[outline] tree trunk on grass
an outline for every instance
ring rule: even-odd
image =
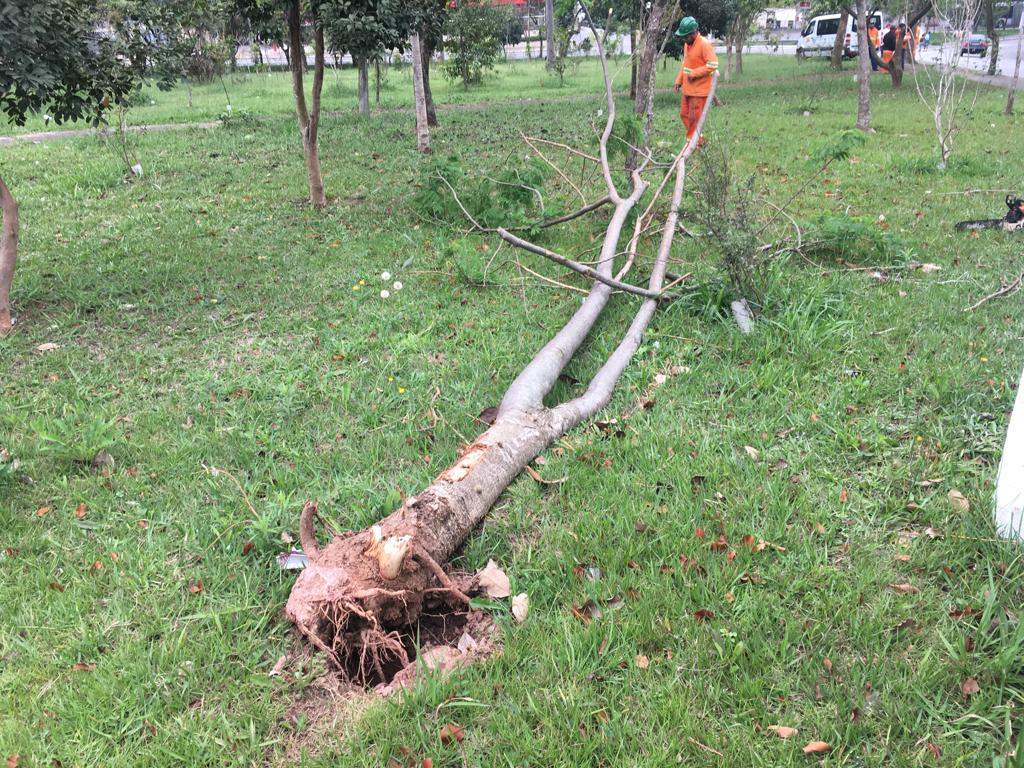
[[[296,114],[302,139],[307,171],[311,204],[318,209],[325,207],[326,201],[318,151],[318,129],[320,116],[325,54],[323,29],[316,20],[314,36],[314,75],[310,105],[307,107],[303,78],[305,66],[304,55],[294,55],[290,58],[293,92],[296,104]],[[288,7],[287,20],[291,47],[294,52],[301,52],[301,12],[299,0],[292,0]]]
[[[11,331],[13,325],[10,306],[10,292],[16,265],[19,227],[18,205],[2,178],[0,178],[0,212],[2,212],[2,232],[0,232],[0,336],[4,336]]]
[[[421,153],[427,153],[431,151],[430,144],[430,135],[425,97],[423,74],[422,47],[419,32],[414,32],[411,37],[413,76],[413,83],[416,123],[417,147]]]
[[[358,74],[358,110],[360,114],[369,114],[369,86],[368,63],[366,57],[359,57],[357,60]]]
[[[624,197],[617,191],[608,161],[607,145],[614,124],[615,106],[606,60],[599,42],[605,78],[608,115],[599,147],[601,169],[614,211],[607,226],[596,268],[589,268],[594,281],[586,298],[563,328],[530,361],[505,392],[493,425],[463,450],[458,460],[418,495],[406,498],[398,509],[371,529],[336,537],[321,549],[314,532],[315,505],[307,502],[300,519],[300,541],[311,562],[296,580],[284,612],[339,673],[364,685],[387,681],[384,667],[406,666],[411,662],[408,639],[425,607],[434,612],[455,606],[465,609],[466,597],[441,568],[490,509],[499,496],[536,455],[571,428],[594,415],[609,402],[615,386],[637,349],[660,301],[682,195],[688,159],[697,146],[707,109],[692,139],[678,155],[646,211],[636,218],[629,248],[631,264],[646,221],[666,184],[672,187],[671,201],[646,292],[633,286],[628,288],[645,296],[626,333],[581,396],[556,406],[544,406],[544,400],[558,381],[560,373],[583,344],[612,297],[614,263],[625,223],[648,186],[635,172],[631,193]],[[545,251],[499,228],[502,238],[536,253]]]
[[[743,75],[743,47],[745,44],[747,31],[749,24],[748,20],[742,16],[738,16],[735,24],[733,37],[734,41],[736,58],[734,72],[737,75]]]
[[[857,0],[856,10],[858,33],[858,109],[856,127],[865,132],[871,132],[871,112],[870,108],[871,94],[870,90],[871,66],[871,60],[876,54],[869,41],[867,27],[867,0]]]
[[[848,24],[849,12],[843,7],[840,12],[839,26],[837,32],[831,55],[831,68],[837,71],[841,71],[844,57],[846,32]],[[858,45],[860,36],[858,30]]]
[[[989,58],[987,74],[991,76],[996,74],[996,69],[998,64],[999,44],[999,39],[995,26],[994,0],[985,0],[984,5],[986,28],[986,33],[992,42],[992,46],[988,53]]]
[[[546,49],[546,65],[548,69],[553,69],[556,64],[555,35],[554,28],[554,0],[545,0]]]
[[[1009,87],[1007,102],[1005,113],[1008,117],[1014,115],[1014,108],[1015,94],[1018,86],[1022,57],[1022,40],[1024,40],[1024,27],[1018,31],[1018,39],[1014,73],[1012,80]]]
[[[421,39],[421,52],[422,78],[424,93],[424,101],[426,106],[427,116],[427,122],[430,127],[438,127],[438,122],[430,84],[430,64],[434,51],[434,47],[429,38],[425,39]]]

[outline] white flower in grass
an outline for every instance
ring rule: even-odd
[[[380,277],[382,281],[386,282],[390,280],[391,279],[391,275],[389,272],[385,271],[385,272],[381,273]]]
[[[381,290],[380,295],[382,299],[386,299],[390,297],[390,293],[388,290],[384,289],[385,290]]]
[[[399,291],[403,289],[403,284],[399,281],[395,281],[393,285],[393,287],[395,291]]]

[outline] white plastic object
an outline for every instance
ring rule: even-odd
[[[1024,543],[1024,372],[1022,374],[1008,428],[1006,440],[997,476],[995,522],[999,535]]]

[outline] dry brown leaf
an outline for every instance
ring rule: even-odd
[[[928,741],[926,747],[929,753],[938,761],[941,757],[941,750],[938,745],[931,741]]]
[[[287,655],[281,655],[277,660],[272,668],[268,673],[268,676],[273,677],[280,676],[287,663],[288,658]]]
[[[915,594],[920,592],[920,589],[908,583],[902,583],[900,584],[889,584],[888,588],[896,592],[904,594]]]
[[[487,566],[478,573],[478,584],[480,588],[487,596],[497,599],[509,597],[511,593],[510,581],[502,569],[492,560],[488,560]]]
[[[848,501],[849,495],[847,488],[842,488],[839,497],[839,503],[845,503]]]
[[[781,738],[787,739],[799,733],[798,729],[792,727],[777,725],[768,725],[767,730],[771,731]]]
[[[823,662],[823,667],[827,673],[831,674],[833,668],[833,664],[830,658],[826,657]]]
[[[650,663],[649,659],[646,655],[638,654],[635,659],[636,666],[640,669],[647,669]]]
[[[693,615],[697,621],[707,621],[715,618],[715,614],[711,611],[707,609],[700,609],[695,611]]]
[[[65,592],[65,587],[58,582],[54,581],[49,583],[48,587],[52,590],[61,592]]]
[[[189,585],[189,591],[194,594],[202,593],[203,589],[203,583],[201,579]]]
[[[36,510],[36,517],[42,517],[46,515],[50,512],[50,507],[46,506],[42,506]]]
[[[75,517],[78,519],[84,519],[87,515],[87,505],[83,502],[78,504],[75,510]]]
[[[20,754],[11,754],[6,759],[6,768],[18,768],[20,759]]]
[[[955,511],[966,513],[970,508],[970,504],[966,497],[958,490],[954,488],[949,491],[948,496],[951,505]]]
[[[43,343],[37,346],[35,349],[36,352],[43,354],[54,351],[60,348],[60,344],[49,342],[47,343]]]
[[[803,749],[804,754],[813,754],[826,752],[831,749],[831,745],[827,742],[821,741],[810,741]]]
[[[759,461],[759,453],[757,449],[751,446],[747,445],[743,447],[749,457],[754,461]]]
[[[969,677],[962,681],[960,686],[964,699],[968,700],[973,696],[977,694],[981,691],[979,683],[973,678]]]
[[[456,723],[447,723],[440,730],[440,738],[442,743],[446,745],[463,741],[465,737],[464,729]]]
[[[515,619],[519,623],[524,623],[527,617],[529,609],[529,601],[527,593],[521,593],[512,598],[511,611]]]
[[[77,671],[94,671],[96,667],[96,663],[76,662],[71,667],[72,670]]]

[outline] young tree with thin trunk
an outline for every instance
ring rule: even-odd
[[[644,147],[649,144],[653,118],[653,111],[657,58],[664,45],[669,24],[674,20],[670,18],[669,11],[671,0],[652,0],[644,19],[645,25],[640,36],[643,42],[638,64],[637,86],[634,101],[634,114],[640,116],[643,122],[643,135]],[[640,148],[630,148],[626,171],[634,169],[639,161]]]
[[[1020,28],[1018,30],[1017,47],[1014,74],[1009,87],[1005,114],[1011,117],[1014,113],[1014,107],[1015,95],[1018,85],[1022,59],[1022,41],[1024,41],[1024,16],[1022,16]]]
[[[599,143],[599,165],[605,188],[605,198],[583,208],[578,215],[613,206],[594,268],[563,257],[499,228],[500,237],[513,245],[547,257],[593,279],[591,290],[564,327],[540,350],[508,387],[491,426],[463,450],[457,461],[421,492],[406,498],[395,512],[367,530],[336,537],[323,548],[315,537],[316,504],[307,503],[300,518],[300,541],[311,563],[297,578],[284,612],[338,672],[363,683],[379,674],[384,665],[408,664],[411,660],[399,633],[416,622],[425,609],[434,612],[450,607],[467,609],[468,596],[442,568],[512,480],[549,444],[608,404],[616,384],[642,342],[642,337],[661,301],[668,297],[665,286],[669,253],[676,233],[688,158],[696,149],[708,108],[690,142],[676,155],[645,209],[634,218],[625,260],[616,276],[615,262],[628,220],[650,184],[643,177],[651,155],[634,172],[629,194],[617,189],[607,154],[615,117],[615,103],[601,39],[597,46],[604,72],[607,118]],[[627,331],[581,396],[550,407],[544,403],[564,368],[585,341],[612,298],[614,288],[643,299]],[[666,190],[671,194],[647,288],[621,281],[636,261],[639,245]]]
[[[307,171],[310,202],[314,208],[321,209],[327,205],[320,163],[318,144],[318,131],[320,118],[325,56],[324,31],[319,19],[314,14],[314,71],[310,103],[308,107],[303,83],[306,59],[301,37],[303,16],[300,0],[290,0],[286,12],[287,31],[291,49],[290,66],[293,94]]]
[[[545,0],[545,25],[546,47],[546,65],[548,69],[554,68],[556,64],[555,35],[555,25],[554,0]]]
[[[419,33],[415,31],[410,38],[411,46],[413,77],[413,83],[416,123],[417,147],[422,154],[431,152],[430,143],[430,136],[424,88],[421,44]]]
[[[868,35],[868,23],[867,0],[857,0],[856,11],[858,42],[858,109],[856,127],[865,132],[871,132],[871,89],[870,82],[872,70],[871,65],[872,56],[876,55],[870,43]]]
[[[986,28],[986,33],[992,43],[988,54],[989,58],[988,65],[987,74],[991,76],[996,74],[999,55],[1000,36],[997,33],[995,22],[995,0],[984,0],[983,4],[985,16]]]
[[[97,125],[109,108],[124,105],[146,77],[154,78],[162,89],[173,87],[183,70],[188,50],[181,22],[188,17],[162,3],[143,0],[115,10],[100,0],[5,0],[0,6],[0,109],[15,125],[24,125],[28,116],[45,110],[57,124],[85,119]],[[0,336],[10,333],[13,323],[10,294],[18,255],[19,207],[5,180],[0,177]]]
[[[940,157],[938,168],[945,171],[954,148],[955,140],[960,130],[970,81],[960,74],[961,42],[969,36],[982,9],[983,0],[952,0],[935,4],[934,13],[947,31],[950,42],[940,48],[933,67],[914,67],[915,83],[919,96],[928,109],[933,120]],[[976,102],[978,90],[974,88],[974,98]]]

